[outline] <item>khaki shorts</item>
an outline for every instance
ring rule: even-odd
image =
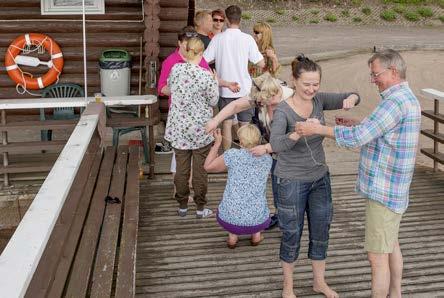
[[[393,253],[394,244],[398,241],[398,235],[400,223],[402,216],[402,214],[395,213],[380,203],[370,199],[368,199],[366,205],[365,241],[365,249],[367,252],[380,253]]]

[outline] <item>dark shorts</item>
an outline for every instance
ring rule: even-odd
[[[254,110],[255,109],[252,108],[245,110],[237,114],[237,118],[239,122],[250,122],[254,114]],[[231,98],[219,97],[218,107],[220,112],[225,106],[226,106],[233,101],[239,99],[237,98]],[[227,120],[234,119],[234,115],[231,115],[224,120]]]

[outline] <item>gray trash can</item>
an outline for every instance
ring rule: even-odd
[[[120,49],[108,49],[103,51],[99,61],[101,85],[101,93],[105,96],[113,96],[130,95],[131,64],[131,55],[127,51]]]

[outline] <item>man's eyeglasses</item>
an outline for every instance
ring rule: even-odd
[[[261,34],[261,32],[255,30],[253,31],[255,35]]]
[[[214,18],[213,17],[213,22],[218,22],[223,23],[224,21],[224,19]]]
[[[370,73],[370,78],[373,79],[377,78],[379,76],[385,72],[389,70],[390,69],[386,69],[384,70],[379,72],[375,74],[374,73]]]

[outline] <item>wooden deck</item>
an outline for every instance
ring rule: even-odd
[[[218,225],[215,218],[200,220],[194,218],[194,203],[190,204],[189,215],[185,218],[180,218],[175,214],[177,206],[172,197],[172,184],[167,175],[155,180],[142,182],[140,192],[140,215],[138,245],[136,293],[140,297],[280,297],[281,291],[282,275],[278,257],[280,238],[279,228],[265,233],[265,241],[257,247],[251,247],[246,238],[241,238],[240,245],[234,250],[228,249],[225,244],[226,234]],[[403,287],[404,297],[444,297],[444,172],[432,173],[430,169],[418,166],[412,184],[410,206],[401,223],[400,240],[404,258],[404,272]],[[342,167],[346,171],[332,171],[332,183],[335,214],[331,230],[326,276],[329,283],[342,297],[370,297],[370,268],[363,249],[364,235],[364,200],[354,193],[355,173],[350,173],[350,169],[356,169],[356,153],[342,155],[344,160],[335,160],[331,169]],[[303,236],[300,258],[295,268],[295,290],[299,297],[322,297],[311,290],[311,267],[307,255],[308,238],[306,229]],[[223,175],[211,176],[209,187],[209,207],[216,208],[224,190],[225,180]],[[268,196],[272,208],[270,186]]]

